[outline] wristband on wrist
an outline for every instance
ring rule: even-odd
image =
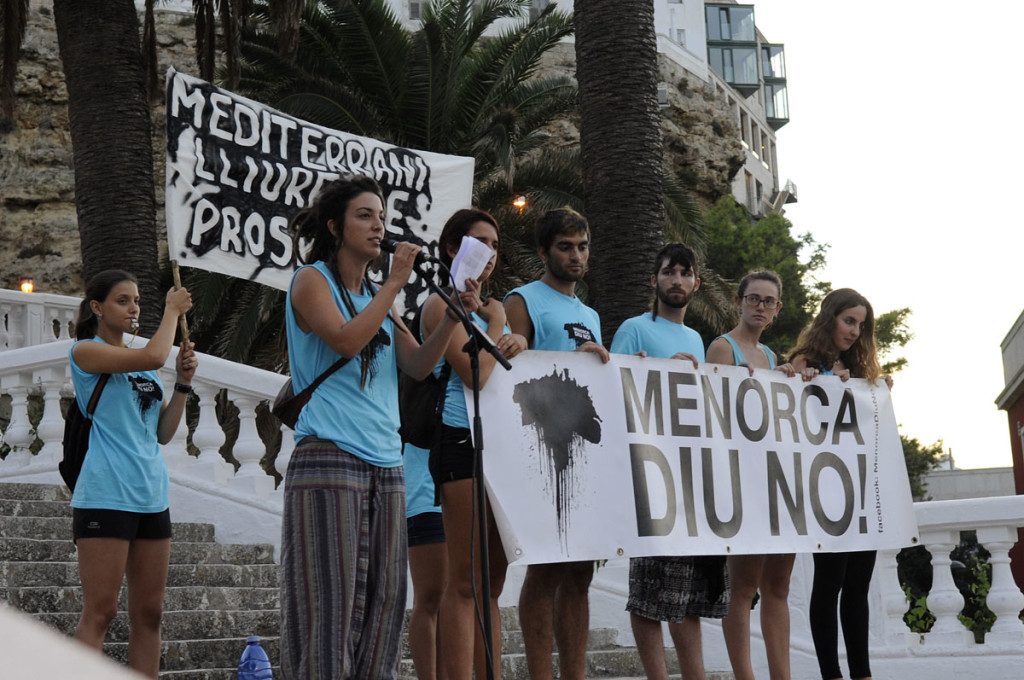
[[[191,385],[178,382],[174,383],[174,391],[187,395],[191,393],[192,389]]]

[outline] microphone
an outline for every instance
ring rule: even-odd
[[[381,250],[389,253],[394,254],[399,244],[406,242],[388,238],[381,239],[380,246]],[[416,265],[422,265],[426,263],[441,264],[438,258],[431,256],[424,252],[421,252],[416,255],[415,262]]]

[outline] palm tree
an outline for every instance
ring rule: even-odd
[[[141,326],[144,332],[153,332],[159,320],[163,299],[159,289],[151,127],[140,46],[138,18],[131,0],[54,0],[54,17],[68,95],[69,120],[75,171],[75,196],[81,244],[84,279],[110,267],[130,270],[138,277],[141,296],[150,303],[142,306]]]
[[[0,0],[0,49],[2,53],[0,60],[0,132],[13,124],[16,69],[27,23],[29,0]]]
[[[528,0],[436,0],[425,7],[421,30],[410,33],[385,0],[337,0],[306,3],[301,14],[299,44],[293,55],[281,54],[272,2],[255,2],[250,23],[242,27],[240,91],[253,98],[305,120],[410,148],[474,157],[478,204],[503,215],[514,192],[538,174],[547,124],[575,109],[576,85],[568,76],[540,78],[534,76],[542,55],[572,31],[572,18],[551,8],[527,22]],[[283,298],[257,284],[194,270],[186,275],[198,297],[192,318],[202,346],[231,359],[279,369],[284,359],[281,325]],[[528,237],[519,242],[505,237],[504,259],[529,268]],[[520,19],[519,23],[494,38],[482,36],[498,19]],[[553,174],[550,154],[544,153],[549,179],[572,180],[571,173]],[[239,310],[240,300],[259,301]],[[518,251],[514,258],[506,256],[510,249]],[[551,207],[572,201],[564,198]]]
[[[623,320],[647,308],[650,298],[649,273],[650,261],[663,242],[665,219],[661,132],[656,92],[658,71],[652,0],[575,0],[577,80],[579,84],[581,123],[580,129],[586,211],[594,235],[593,260],[590,276],[591,302],[601,315],[603,335],[609,338]]]

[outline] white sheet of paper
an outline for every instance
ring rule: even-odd
[[[465,292],[465,280],[478,278],[494,255],[494,251],[476,238],[464,236],[461,243],[460,248],[452,263],[451,270],[453,276],[455,288],[460,292]]]

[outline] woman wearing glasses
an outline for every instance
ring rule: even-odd
[[[842,678],[838,657],[837,605],[842,626],[851,679],[871,678],[868,654],[868,628],[869,618],[868,591],[876,556],[875,550],[837,553],[817,553],[813,555],[815,568],[810,604],[810,618],[812,637],[823,680]],[[823,374],[836,376],[845,381],[852,377],[874,381],[882,377],[891,389],[892,379],[881,375],[874,335],[874,314],[870,303],[852,288],[832,290],[822,301],[820,312],[808,328],[802,332],[791,355],[794,367],[800,371],[817,369]]]
[[[788,597],[790,578],[794,562],[794,554],[774,554],[770,555],[737,555],[728,557],[728,569],[731,586],[731,598],[728,612],[723,621],[723,631],[730,660],[736,680],[755,680],[750,657],[750,612],[757,592],[761,597],[761,626],[766,648],[771,680],[788,680],[790,676],[789,646],[790,628]],[[774,320],[781,309],[782,281],[773,271],[751,272],[741,280],[735,302],[739,311],[739,322],[736,327],[713,341],[707,351],[707,362],[764,369],[778,369],[790,376],[795,375],[794,366],[787,364],[778,367],[775,353],[760,341],[761,334]],[[808,380],[812,370],[803,376]]]

